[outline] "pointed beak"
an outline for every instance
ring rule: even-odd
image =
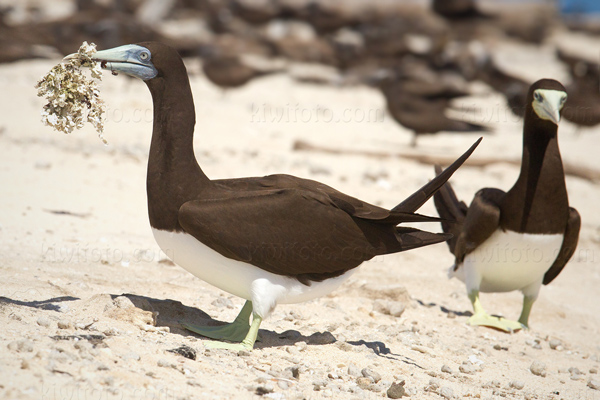
[[[559,125],[560,119],[561,118],[560,113],[560,104],[553,104],[556,102],[550,101],[546,101],[543,106],[543,110],[549,120],[553,122],[554,124]]]
[[[142,52],[151,53],[145,48],[138,45],[125,45],[110,49],[98,51],[93,55],[92,59],[101,63],[101,67],[106,70],[110,70],[113,74],[122,73],[144,80],[152,79],[159,73],[150,60],[143,61],[138,57]],[[77,57],[77,54],[71,54],[63,58],[68,60]]]

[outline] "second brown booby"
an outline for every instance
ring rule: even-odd
[[[443,172],[391,210],[372,205],[338,191],[322,183],[287,175],[272,175],[263,177],[211,180],[202,171],[195,158],[193,146],[195,110],[187,72],[181,57],[174,49],[161,43],[147,42],[97,52],[94,57],[103,67],[115,73],[122,72],[144,80],[152,95],[154,111],[153,130],[148,164],[147,185],[149,218],[154,236],[159,245],[175,263],[214,286],[247,300],[239,315],[232,324],[216,327],[199,326],[186,324],[185,328],[214,339],[236,341],[241,343],[210,342],[209,346],[234,349],[253,349],[262,319],[269,315],[277,304],[302,302],[328,294],[340,285],[363,262],[379,255],[403,251],[445,241],[451,236],[444,233],[432,233],[398,225],[407,222],[423,222],[440,220],[415,213],[470,155],[479,141]]]
[[[470,206],[458,200],[449,182],[433,196],[440,217],[460,223],[442,222],[443,230],[455,236],[447,242],[456,262],[450,271],[450,276],[455,276],[464,282],[475,313],[469,320],[470,325],[483,325],[510,331],[528,327],[531,308],[537,298],[542,284],[547,285],[555,279],[575,252],[580,230],[580,215],[569,204],[562,162],[559,150],[557,134],[560,112],[567,98],[564,86],[555,80],[543,79],[532,84],[527,95],[523,134],[523,151],[520,175],[512,188],[507,192],[494,188],[485,188],[477,192]],[[490,316],[485,312],[479,300],[479,292],[505,292],[520,290],[524,295],[523,307],[518,322]]]

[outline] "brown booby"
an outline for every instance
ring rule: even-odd
[[[450,106],[451,100],[469,94],[460,88],[452,85],[445,85],[440,82],[433,83],[407,79],[388,81],[384,79],[379,85],[385,98],[389,114],[401,125],[413,131],[412,146],[416,146],[418,135],[433,134],[440,132],[489,132],[488,128],[482,125],[448,117],[445,112]]]
[[[469,324],[489,326],[508,331],[528,327],[531,308],[537,297],[542,284],[547,285],[557,277],[573,254],[577,245],[580,227],[579,213],[569,205],[562,162],[559,150],[557,134],[560,112],[567,98],[564,86],[555,80],[543,79],[532,84],[528,92],[523,132],[523,151],[520,175],[512,188],[507,192],[494,188],[485,188],[478,191],[469,207],[463,202],[458,200],[450,184],[446,183],[433,197],[439,214],[443,219],[459,221],[455,224],[442,221],[443,231],[455,235],[448,242],[451,251],[455,257],[455,263],[450,272],[450,277],[455,276],[464,282],[475,313],[469,320]],[[522,311],[518,322],[489,316],[482,307],[479,300],[479,292],[505,292],[520,290],[524,296]]]
[[[591,127],[600,124],[600,73],[597,63],[567,53],[559,49],[557,52],[557,57],[567,65],[572,78],[572,82],[567,87],[569,98],[562,113],[564,118],[580,126],[584,126]]]
[[[175,263],[214,286],[247,300],[239,315],[232,324],[216,327],[184,325],[189,330],[214,339],[236,341],[241,343],[210,342],[209,346],[234,349],[253,349],[262,319],[268,316],[277,304],[302,302],[328,294],[340,285],[363,262],[379,255],[399,252],[445,241],[451,234],[433,233],[399,225],[406,222],[440,221],[439,219],[415,213],[470,155],[479,141],[443,172],[391,210],[372,205],[347,195],[321,183],[288,175],[212,180],[205,175],[196,160],[193,147],[195,110],[187,72],[180,55],[169,46],[153,41],[96,52],[94,58],[106,69],[116,73],[121,72],[144,80],[152,95],[154,111],[153,128],[147,172],[148,211],[153,234],[160,247]]]
[[[236,55],[232,55],[220,54],[218,49],[205,52],[206,58],[203,60],[202,69],[206,77],[214,84],[223,89],[241,87],[253,79],[272,74],[282,72],[283,68],[259,69],[245,63],[242,58]]]

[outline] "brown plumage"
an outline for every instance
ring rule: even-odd
[[[557,53],[558,58],[567,65],[573,81],[567,86],[568,98],[562,113],[564,118],[578,125],[588,127],[600,124],[600,71],[597,62],[593,62],[571,55],[559,50]]]
[[[465,90],[454,85],[445,85],[441,81],[431,82],[425,82],[417,80],[407,79],[390,81],[385,80],[379,85],[385,97],[389,114],[401,125],[413,131],[414,134],[412,144],[416,145],[418,135],[431,134],[442,132],[489,132],[488,128],[482,125],[446,117],[445,112],[450,107],[450,100],[469,94]]]
[[[559,96],[562,92],[561,107],[566,96],[564,87],[558,81],[543,79],[533,84],[528,91],[523,133],[523,156],[520,175],[513,187],[507,192],[494,188],[484,188],[477,192],[469,207],[457,198],[449,183],[445,184],[434,196],[434,202],[440,216],[447,221],[441,222],[444,232],[451,233],[454,237],[447,242],[455,258],[454,273],[463,268],[469,295],[479,291],[479,285],[486,283],[486,266],[492,258],[484,259],[493,248],[481,253],[474,253],[488,244],[491,237],[497,238],[498,232],[514,232],[523,238],[535,236],[541,238],[551,235],[562,235],[562,246],[552,250],[547,270],[533,282],[512,282],[517,286],[511,289],[486,291],[522,290],[528,300],[519,321],[526,326],[531,305],[537,296],[541,284],[547,285],[557,277],[573,254],[577,245],[580,226],[579,213],[569,205],[564,173],[557,140],[557,119],[542,118],[533,106],[534,101],[539,110],[549,100],[544,96]],[[548,112],[555,112],[553,103],[549,103]],[[518,244],[513,242],[512,246],[519,251]],[[492,281],[487,281],[488,287],[496,284]],[[506,252],[510,255],[513,248],[508,247]],[[472,254],[479,254],[473,258],[466,259]],[[509,268],[505,264],[495,268]],[[541,249],[533,247],[534,252]],[[512,277],[505,277],[509,282]],[[474,302],[476,314],[478,310]],[[436,173],[441,171],[438,166]]]
[[[234,88],[242,86],[254,79],[260,77],[281,72],[284,70],[280,68],[270,69],[258,69],[245,63],[238,56],[222,55],[211,55],[203,60],[202,69],[206,77],[214,84],[224,89]]]
[[[415,213],[448,179],[475,149],[479,141],[442,173],[390,210],[370,204],[340,192],[322,183],[288,175],[212,180],[203,173],[195,158],[193,142],[195,110],[186,69],[181,58],[174,49],[159,43],[150,42],[97,52],[96,59],[115,72],[124,72],[144,79],[151,93],[154,107],[153,130],[148,164],[147,185],[149,219],[156,239],[163,251],[182,267],[220,288],[248,300],[233,325],[215,328],[185,325],[187,329],[213,338],[243,341],[235,345],[219,343],[215,346],[239,349],[252,349],[261,322],[279,302],[285,303],[305,301],[329,293],[349,276],[348,272],[374,256],[404,251],[445,241],[450,234],[428,232],[402,225],[406,223],[439,221],[439,219]],[[252,325],[247,325],[251,309],[253,314]]]

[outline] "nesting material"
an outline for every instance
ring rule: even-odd
[[[99,138],[107,145],[107,141],[103,138],[105,105],[100,97],[98,84],[102,77],[101,65],[91,58],[96,51],[96,44],[83,42],[77,53],[67,57],[49,71],[35,86],[38,90],[38,97],[44,97],[48,102],[43,108],[42,115],[42,122],[65,134],[69,134],[75,129],[81,129],[87,121],[91,123],[98,133]],[[81,67],[89,67],[89,76]]]

